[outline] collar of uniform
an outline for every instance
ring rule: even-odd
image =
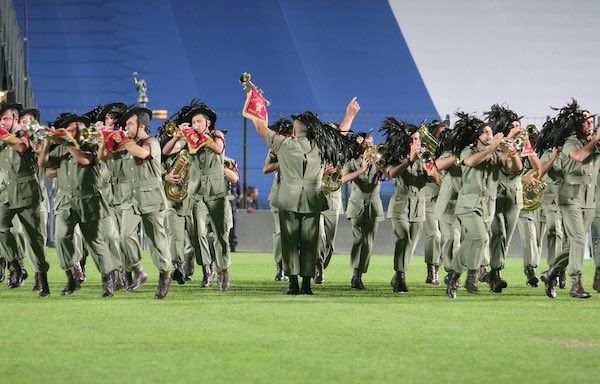
[[[150,137],[147,132],[142,136],[138,136],[136,139],[136,143],[140,143],[139,142],[146,139]]]

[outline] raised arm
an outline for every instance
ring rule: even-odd
[[[340,133],[346,135],[350,129],[350,128],[355,117],[360,110],[360,106],[357,101],[357,97],[354,97],[348,105],[346,109],[346,113],[342,122],[339,127]]]

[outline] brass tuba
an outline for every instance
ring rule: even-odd
[[[523,187],[522,195],[523,197],[523,206],[522,210],[530,212],[538,209],[541,205],[543,193],[547,185],[544,181],[539,178],[538,170],[534,169],[527,172],[526,176],[530,176],[534,178],[540,182],[534,185],[524,184]]]
[[[171,170],[175,175],[179,175],[181,179],[179,183],[165,182],[164,188],[167,199],[176,203],[182,202],[188,195],[189,172],[191,164],[183,162],[189,158],[188,152],[185,150],[181,150]]]

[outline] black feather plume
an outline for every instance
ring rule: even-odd
[[[510,124],[514,121],[520,121],[521,117],[520,117],[513,111],[498,104],[491,105],[490,111],[484,113],[487,117],[487,119],[490,124],[494,134],[501,132],[507,135],[510,129]]]
[[[351,148],[351,143],[349,138],[339,132],[334,126],[323,123],[311,112],[308,111],[298,116],[292,116],[308,127],[307,134],[307,138],[319,149],[321,160],[324,164],[329,163],[335,166],[342,165],[351,158],[352,153]]]
[[[414,133],[418,131],[418,127],[401,120],[399,121],[392,117],[388,117],[383,121],[379,131],[384,133],[386,140],[385,142],[386,148],[384,159],[386,164],[392,166],[400,164],[408,155],[410,151],[411,137]]]

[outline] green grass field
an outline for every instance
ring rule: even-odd
[[[336,255],[327,271],[325,285],[314,287],[315,296],[282,296],[287,284],[273,281],[274,267],[271,255],[237,253],[232,256],[232,289],[226,293],[198,288],[201,270],[184,287],[172,283],[169,295],[162,302],[153,298],[158,276],[147,253],[143,262],[152,278],[138,293],[118,292],[113,299],[101,299],[100,277],[90,261],[87,283],[71,297],[60,297],[66,278],[57,265],[55,253],[51,250],[52,269],[49,273],[52,296],[43,300],[30,292],[31,279],[27,279],[25,288],[8,290],[5,281],[0,288],[0,318],[2,329],[0,356],[0,383],[174,383],[184,382],[245,383],[338,383],[448,382],[453,383],[493,382],[598,383],[597,365],[600,354],[600,293],[587,300],[569,298],[567,290],[559,290],[557,300],[547,299],[542,288],[526,288],[520,260],[510,259],[504,274],[510,284],[503,294],[493,294],[480,285],[482,295],[474,296],[461,289],[455,302],[446,297],[444,288],[424,285],[425,269],[422,257],[413,258],[408,276],[409,293],[394,295],[389,284],[393,272],[391,256],[375,256],[363,281],[369,290],[355,291],[349,288],[351,273],[347,255]],[[586,260],[585,285],[591,291],[594,264]]]

